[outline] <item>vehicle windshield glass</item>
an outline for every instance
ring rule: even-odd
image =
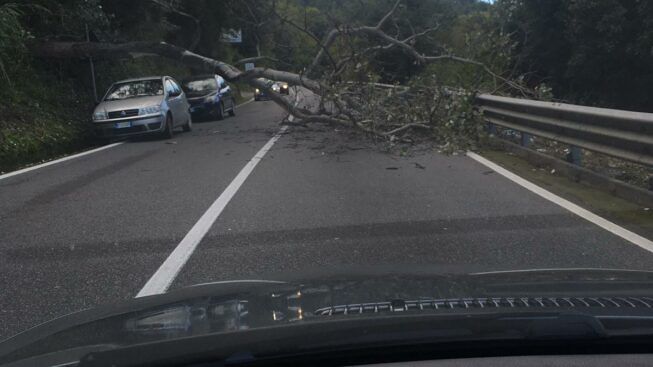
[[[184,91],[189,95],[198,95],[205,94],[216,91],[218,87],[217,81],[213,78],[207,78],[205,79],[201,79],[188,81],[184,82],[183,87]]]
[[[109,91],[105,100],[108,101],[120,100],[138,97],[164,95],[163,85],[161,80],[155,79],[157,80],[147,80],[127,82],[114,85]]]
[[[276,83],[272,80],[263,78],[259,78],[258,81],[262,82],[265,86],[269,88],[270,87]]]
[[[331,324],[365,323],[404,314],[420,320],[424,314],[539,312],[582,314],[590,308],[617,303],[625,316],[633,310],[653,321],[653,178],[653,0],[0,0],[0,355],[5,339],[35,328],[46,333],[77,322],[80,330],[108,337],[101,340],[74,334],[69,342],[114,346],[215,333],[249,334],[259,327],[282,326],[291,334],[297,324],[336,322],[315,330],[344,344],[350,335],[329,334]],[[115,311],[121,320],[111,328],[99,321]],[[204,290],[205,303],[177,299]],[[295,349],[322,344],[301,337]],[[394,333],[365,336],[368,341],[394,337]],[[238,350],[259,356],[257,347]],[[554,337],[572,331],[550,329]],[[545,320],[533,329],[547,329]]]

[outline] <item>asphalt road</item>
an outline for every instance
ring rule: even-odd
[[[325,127],[312,131],[295,126],[284,133],[235,194],[172,283],[171,289],[218,280],[271,278],[285,274],[339,272],[370,267],[399,271],[416,267],[461,271],[581,267],[653,269],[653,254],[533,194],[466,156],[447,156],[426,152],[403,156],[385,153],[370,141],[362,140],[345,131]],[[70,312],[134,297],[208,208],[219,197],[244,166],[278,130],[283,112],[271,102],[253,102],[238,109],[236,118],[196,124],[193,133],[178,133],[172,141],[145,139],[130,142],[92,154],[0,180],[0,339]]]

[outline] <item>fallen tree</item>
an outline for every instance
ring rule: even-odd
[[[378,52],[399,49],[416,63],[421,65],[446,61],[472,65],[491,77],[495,82],[523,94],[530,93],[527,89],[493,71],[486,65],[477,61],[447,53],[426,55],[414,47],[416,39],[437,31],[438,24],[420,31],[413,30],[412,36],[401,38],[391,35],[385,29],[389,23],[396,23],[395,19],[401,0],[397,0],[394,5],[374,26],[335,25],[322,41],[305,28],[285,18],[272,8],[272,12],[284,23],[290,24],[300,32],[305,32],[315,40],[318,50],[309,65],[300,66],[303,71],[299,73],[264,67],[244,71],[234,65],[269,58],[262,55],[238,61],[232,64],[206,57],[168,43],[134,42],[123,43],[55,42],[47,41],[34,43],[31,49],[36,56],[48,58],[83,58],[92,57],[98,59],[133,58],[148,56],[157,56],[175,60],[190,67],[217,73],[229,81],[245,82],[257,88],[266,89],[272,100],[294,116],[296,124],[321,123],[347,125],[391,140],[410,131],[429,132],[438,137],[474,133],[473,113],[469,105],[470,92],[453,92],[442,86],[437,86],[434,80],[418,78],[408,85],[399,88],[370,81],[364,74],[366,62]],[[296,106],[290,101],[274,91],[260,78],[286,82],[291,85],[308,89],[319,98],[319,108],[305,108]]]

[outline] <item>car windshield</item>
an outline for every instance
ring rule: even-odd
[[[183,88],[186,93],[190,95],[196,95],[205,94],[216,91],[218,88],[217,81],[213,78],[206,78],[200,79],[187,81],[183,84]]]
[[[145,80],[128,82],[116,84],[109,90],[105,99],[107,101],[121,100],[138,97],[163,95],[163,85],[160,79],[154,80]]]
[[[109,348],[226,332],[249,337],[249,332],[279,326],[285,331],[265,336],[281,343],[298,328],[320,333],[338,325],[357,325],[330,340],[342,344],[356,331],[378,331],[357,341],[396,340],[394,332],[412,331],[400,325],[393,331],[374,329],[373,322],[403,314],[420,319],[442,314],[546,312],[653,318],[653,206],[653,0],[0,0],[0,367],[7,340],[49,347],[87,343]],[[302,336],[291,354],[319,345]],[[489,315],[477,328],[461,330],[460,335],[475,335],[491,323]],[[256,352],[258,345],[234,347],[235,356]],[[552,339],[563,338],[572,328],[550,328]],[[592,314],[603,304],[609,314]]]
[[[263,78],[259,78],[258,81],[264,84],[265,86],[270,87],[276,83],[272,80]]]

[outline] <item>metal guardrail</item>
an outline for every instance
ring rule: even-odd
[[[579,154],[581,148],[649,166],[653,166],[653,113],[644,113],[529,100],[503,97],[486,94],[476,96],[476,104],[480,109],[488,122],[506,128],[568,144]]]

